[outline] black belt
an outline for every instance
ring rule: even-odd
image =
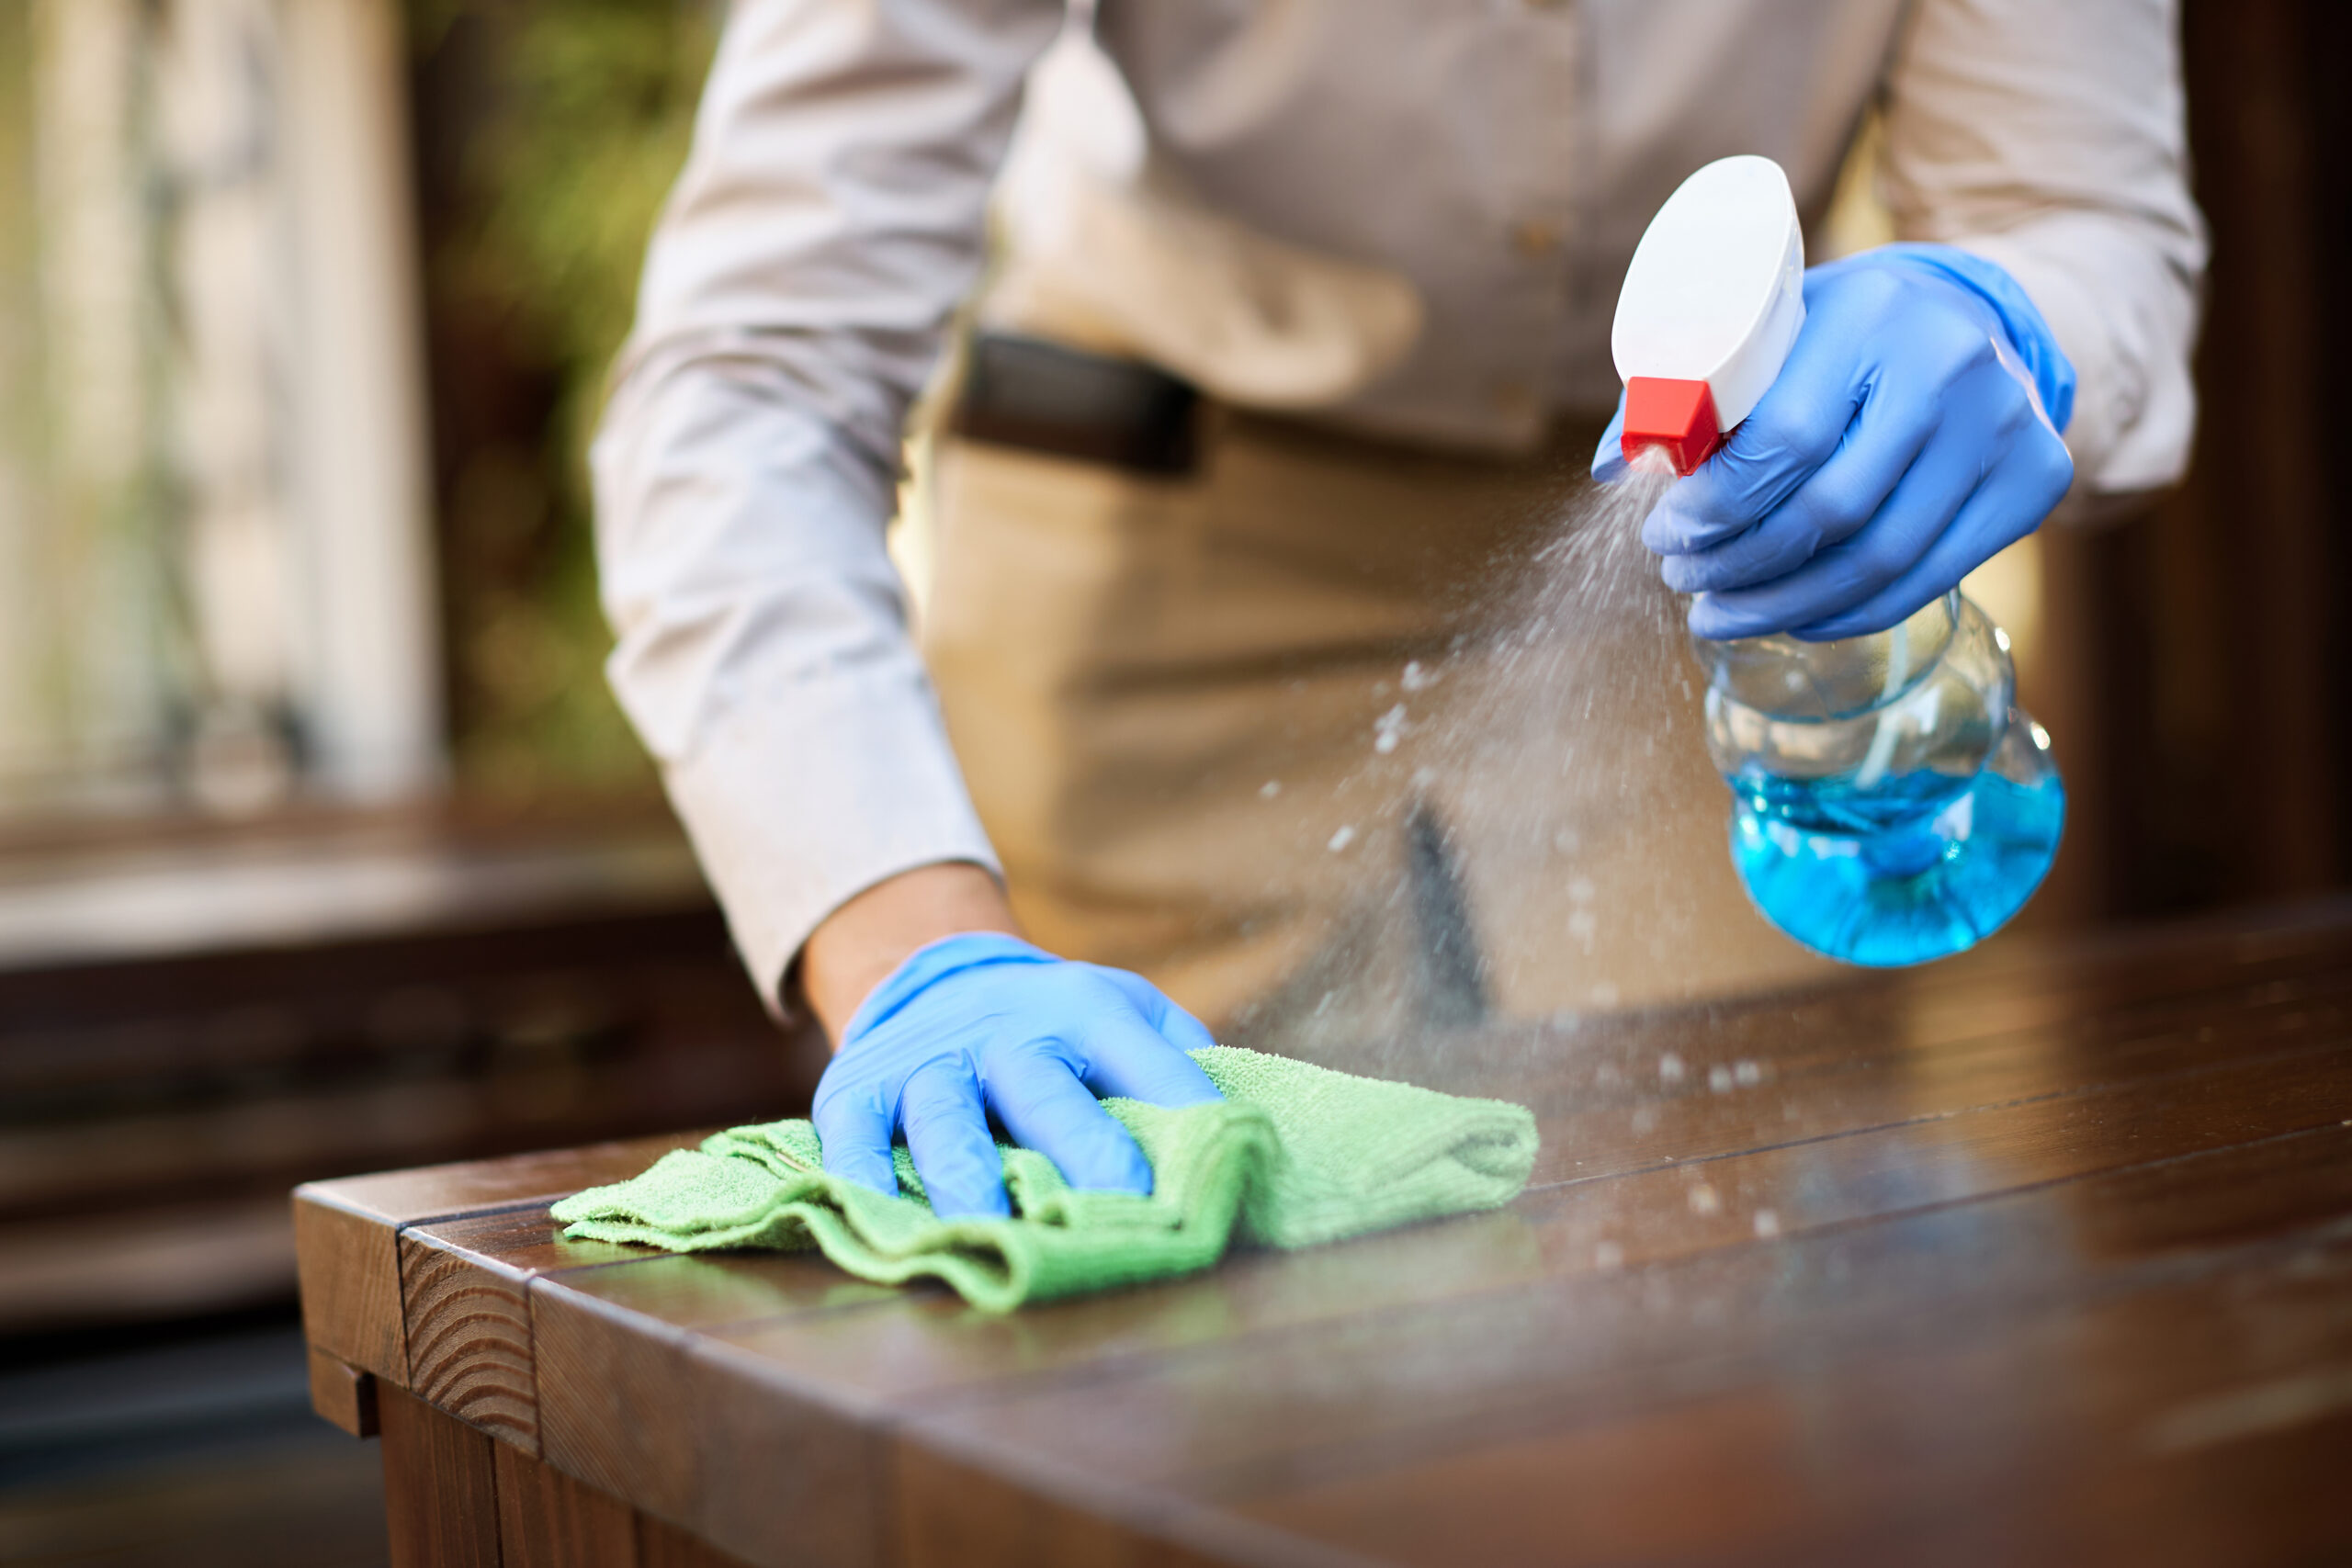
[[[1096,355],[1034,338],[982,331],[973,337],[967,373],[950,428],[965,438],[1159,475],[1188,475],[1197,463],[1200,395],[1193,384],[1147,363]]]

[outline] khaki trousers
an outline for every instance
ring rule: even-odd
[[[1413,451],[1218,411],[1197,474],[1169,480],[995,446],[945,440],[934,467],[935,576],[923,634],[951,734],[1022,919],[1040,943],[1067,954],[1141,970],[1228,1038],[1296,1052],[1508,1017],[1633,1006],[1785,984],[1822,968],[1750,909],[1727,863],[1725,791],[1707,762],[1679,614],[1623,518],[1589,518],[1591,429],[1566,430],[1533,458],[1490,460]]]

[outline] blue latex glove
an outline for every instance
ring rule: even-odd
[[[2072,412],[2075,372],[2026,294],[1997,265],[1949,246],[1897,243],[1807,270],[1804,284],[1808,316],[1780,376],[1719,451],[1665,493],[1642,529],[1670,588],[1697,594],[1688,618],[1695,635],[1722,639],[1788,631],[1811,640],[1860,635],[1892,626],[1955,586],[1967,572],[2035,528],[2068,490],[2074,469],[2060,435]],[[1623,401],[1594,463],[1596,478],[1620,476]]]
[[[901,1131],[933,1207],[940,1215],[1003,1215],[1010,1212],[989,1118],[992,1112],[1014,1142],[1047,1156],[1073,1187],[1148,1193],[1153,1173],[1132,1136],[1099,1105],[1097,1096],[1121,1096],[1177,1107],[1222,1098],[1188,1051],[1216,1043],[1208,1031],[1138,975],[1057,958],[1012,936],[977,931],[950,937],[918,950],[871,993],[857,1010],[815,1092],[812,1113],[827,1170],[888,1192],[897,1191],[891,1145]]]

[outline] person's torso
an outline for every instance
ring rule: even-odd
[[[1515,446],[1532,440],[1553,410],[1607,406],[1617,389],[1608,353],[1609,322],[1624,266],[1652,211],[1694,167],[1735,152],[1766,154],[1787,169],[1809,223],[1825,209],[1844,155],[1893,49],[1904,0],[1100,0],[1094,36],[1132,92],[1153,184],[1279,243],[1401,274],[1421,297],[1422,326],[1404,360],[1331,412],[1351,423],[1441,441]]]

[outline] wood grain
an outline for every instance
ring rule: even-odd
[[[306,1336],[311,1346],[402,1387],[413,1387],[401,1295],[398,1235],[402,1227],[437,1217],[456,1217],[537,1199],[548,1202],[580,1189],[637,1173],[671,1148],[689,1145],[703,1134],[690,1133],[589,1145],[571,1150],[305,1184],[293,1194],[297,1259]]]
[[[353,1437],[364,1438],[375,1437],[379,1429],[376,1377],[312,1347],[308,1353],[309,1386],[313,1411]]]
[[[551,1201],[583,1188],[637,1173],[666,1151],[697,1143],[707,1132],[680,1132],[496,1159],[469,1161],[306,1184],[298,1192],[401,1225],[437,1216],[454,1216],[538,1200]]]
[[[865,1568],[888,1562],[886,1505],[889,1455],[883,1405],[871,1399],[842,1399],[797,1385],[725,1346],[706,1346],[682,1329],[647,1331],[648,1320],[597,1297],[594,1286],[639,1272],[634,1266],[537,1280],[531,1292],[538,1359],[542,1451],[551,1464],[629,1498],[639,1509],[756,1564]],[[764,1260],[797,1265],[809,1311],[820,1313],[839,1287],[839,1274],[818,1258]],[[770,1269],[772,1289],[785,1285]]]
[[[745,1568],[743,1561],[721,1551],[691,1534],[644,1514],[635,1516],[637,1549],[641,1568]]]
[[[1195,1568],[1242,1561],[1274,1562],[1302,1560],[1275,1532],[1222,1521],[1197,1510],[1179,1510],[1133,1498],[1122,1517],[1105,1517],[1099,1490],[1080,1475],[1047,1477],[1032,1471],[1012,1481],[994,1468],[967,1463],[936,1447],[910,1443],[900,1450],[896,1487],[900,1562],[907,1568],[1092,1568],[1102,1563],[1125,1568]],[[1206,1538],[1195,1544],[1180,1538],[1187,1534]]]
[[[532,1454],[537,1453],[537,1398],[530,1322],[521,1280],[478,1266],[464,1254],[406,1233],[399,1240],[403,1320],[410,1350],[411,1391],[433,1405]]]
[[[2352,907],[2292,917],[1996,953],[1925,973],[1636,1017],[1494,1029],[1381,1048],[1351,1065],[1532,1104],[1545,1142],[1538,1185],[1504,1210],[1293,1255],[1247,1253],[1189,1280],[988,1317],[941,1291],[864,1286],[811,1255],[665,1256],[561,1243],[537,1196],[399,1224],[405,1354],[438,1400],[499,1435],[503,1475],[537,1443],[548,1474],[632,1507],[640,1564],[722,1551],[747,1564],[1543,1562],[1620,1561],[2305,1562],[2352,1554],[2352,1516],[2328,1506],[2352,1433]]]
[[[509,1443],[493,1444],[498,1523],[503,1568],[642,1568],[635,1512],[625,1503],[538,1462]]]
[[[387,1527],[392,1568],[500,1568],[502,1559],[493,1440],[393,1386],[379,1391]]]
[[[311,1184],[296,1190],[293,1208],[298,1278],[306,1338],[312,1348],[401,1386],[407,1380],[407,1350],[400,1303],[395,1219],[345,1200],[333,1184]]]
[[[1181,1359],[1148,1358],[913,1422],[912,1439],[943,1439],[968,1462],[1044,1464],[1090,1477],[1107,1501],[1133,1492],[1221,1503],[1322,1540],[1336,1519],[1385,1515],[1372,1500],[1390,1496],[1464,1550],[1510,1486],[1471,1486],[1458,1466],[1479,1453],[1532,1484],[1515,1506],[1567,1562],[1564,1540],[1608,1513],[1618,1533],[1664,1530],[1675,1495],[1702,1495],[1735,1513],[1737,1472],[1771,1458],[1808,1465],[1805,1483],[1766,1476],[1755,1506],[1794,1506],[1814,1518],[1850,1490],[1902,1505],[1905,1485],[2013,1483],[2065,1456],[2094,1468],[2160,1428],[2165,1413],[2352,1355],[2352,1130],[2337,1127],[1819,1235],[1369,1316],[1328,1331],[1253,1335]],[[2352,1411],[2298,1405],[2310,1432]],[[1359,1551],[1380,1531],[1368,1525],[1335,1543]],[[2099,1240],[2087,1258],[2065,1245],[2083,1233]]]
[[[530,1278],[547,1269],[580,1268],[644,1256],[641,1251],[605,1243],[566,1241],[544,1203],[536,1201],[453,1219],[422,1222],[403,1227],[399,1235],[403,1325],[410,1353],[409,1387],[437,1407],[535,1455],[538,1452],[537,1398],[533,1332],[526,1290]]]
[[[2070,1097],[1960,1110],[1933,1098],[1923,1119],[1728,1156],[1624,1170],[1531,1193],[1499,1213],[1411,1229],[1295,1256],[1254,1255],[1153,1292],[1118,1293],[993,1318],[944,1296],[902,1301],[878,1309],[707,1327],[703,1337],[746,1349],[786,1374],[848,1398],[861,1393],[922,1404],[1015,1376],[1078,1375],[1092,1362],[1353,1318],[1392,1307],[1434,1303],[1548,1280],[1626,1268],[1926,1209],[2333,1122],[2352,1113],[2352,1081],[2340,1049],[2324,1048],[2228,1064],[2183,1083],[2165,1075]]]
[[[1241,1505],[1247,1516],[1330,1546],[1417,1564],[1481,1561],[1611,1562],[1633,1552],[1865,1561],[1870,1540],[1914,1539],[1921,1514],[1938,1517],[1939,1549],[1952,1561],[2074,1560],[2096,1540],[2098,1560],[2231,1562],[2261,1540],[2342,1549],[2352,1529],[2290,1517],[2282,1530],[2227,1510],[2212,1518],[2195,1487],[2119,1486],[2122,1477],[2190,1476],[2182,1456],[2146,1451],[2173,1412],[2228,1401],[2234,1380],[2293,1388],[2313,1357],[2332,1368],[2352,1353],[2352,1323],[2340,1312],[2352,1251],[2339,1247],[2312,1255],[2273,1251],[2227,1271],[2164,1279],[2119,1297],[2095,1293],[2047,1304],[2004,1303],[1979,1325],[1825,1354],[1808,1364],[1801,1385],[1741,1353],[1702,1371],[1682,1397],[1628,1405],[1600,1388],[1582,1401],[1556,1400],[1566,1419],[1527,1417],[1437,1447],[1324,1456],[1280,1467],[1297,1484],[1261,1486],[1275,1495]],[[2315,1407],[2278,1445],[2289,1463],[2352,1434],[2352,1399]],[[1956,1506],[1949,1479],[1960,1475],[2004,1501],[1997,1519]],[[2265,1323],[2268,1345],[2250,1359],[2231,1343],[2251,1316]],[[2138,1491],[2132,1514],[2108,1517],[2116,1493]],[[2026,1525],[2049,1546],[2026,1553],[2018,1539]],[[1704,1507],[1676,1508],[1678,1497],[1704,1498]]]

